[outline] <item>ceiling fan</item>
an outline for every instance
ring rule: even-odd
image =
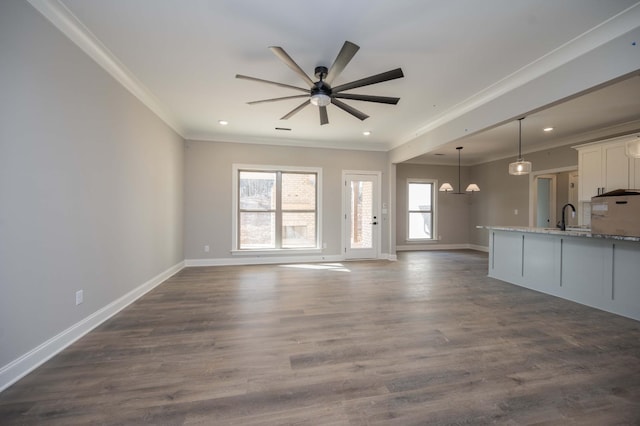
[[[281,47],[274,46],[268,47],[272,52],[306,82],[309,89],[238,74],[236,78],[260,82],[305,92],[305,95],[296,95],[248,102],[249,105],[299,98],[309,98],[281,118],[285,120],[290,118],[311,103],[319,108],[321,125],[328,124],[327,105],[332,104],[361,120],[365,120],[369,116],[345,103],[339,99],[347,99],[396,105],[401,98],[343,93],[344,91],[404,77],[401,67],[396,69],[337,86],[332,88],[331,84],[334,80],[344,69],[359,49],[357,45],[346,40],[330,69],[324,66],[316,66],[314,74],[319,79],[315,83]]]

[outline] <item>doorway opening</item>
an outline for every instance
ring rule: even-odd
[[[556,227],[558,221],[561,214],[560,209],[566,204],[571,202],[578,210],[578,175],[577,166],[568,167],[534,172],[530,176],[529,195],[529,226],[533,227],[552,228]],[[568,226],[577,226],[578,218],[570,217],[566,219]]]
[[[548,228],[554,227],[556,223],[556,203],[557,181],[557,176],[553,174],[538,175],[534,178],[536,191],[535,196],[535,200],[536,208],[534,212],[535,227]]]

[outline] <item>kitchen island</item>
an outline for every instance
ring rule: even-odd
[[[558,229],[497,226],[485,226],[489,231],[489,276],[494,278],[634,319],[640,321],[640,237],[607,236],[594,235],[584,230],[572,230],[562,231]]]

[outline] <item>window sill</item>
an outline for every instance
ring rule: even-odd
[[[304,249],[261,249],[231,250],[231,254],[234,256],[274,256],[288,254],[318,254],[322,253],[322,249],[318,248],[306,248]]]

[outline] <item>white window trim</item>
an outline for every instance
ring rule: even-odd
[[[414,178],[407,178],[405,187],[406,189],[406,204],[405,219],[406,223],[405,236],[405,241],[414,243],[417,242],[434,242],[439,240],[438,231],[438,182],[436,179]],[[432,184],[432,219],[433,223],[432,232],[432,238],[409,238],[410,225],[409,216],[409,187],[410,183],[428,183]]]
[[[245,255],[249,256],[290,253],[303,254],[314,254],[322,252],[322,192],[322,168],[312,167],[283,166],[269,165],[243,164],[233,163],[232,169],[232,246],[230,251],[232,255]],[[317,197],[316,204],[317,212],[316,225],[317,229],[316,244],[316,248],[298,248],[264,249],[238,249],[238,175],[240,170],[295,172],[302,172],[317,173],[317,179],[316,183]]]

